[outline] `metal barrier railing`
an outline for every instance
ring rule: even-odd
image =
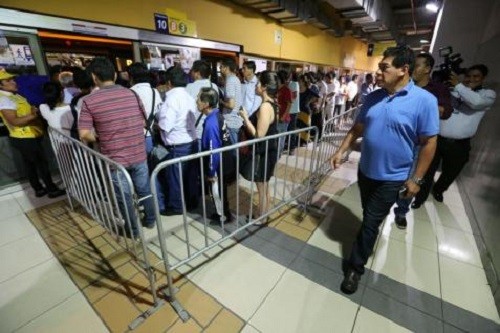
[[[137,198],[131,177],[124,167],[105,156],[88,147],[83,143],[68,136],[53,128],[49,128],[50,139],[59,167],[62,178],[65,184],[69,204],[72,210],[74,209],[73,200],[79,203],[94,220],[110,233],[125,250],[129,251],[138,262],[148,279],[152,296],[155,304],[128,326],[133,329],[147,317],[159,309],[165,302],[158,298],[154,271],[147,253],[148,251],[143,231],[140,225],[140,216],[138,208],[141,201],[146,198]],[[140,242],[126,237],[118,237],[128,230],[137,229]],[[127,199],[133,206],[133,210],[126,209]],[[134,222],[136,228],[132,228]]]
[[[360,105],[328,119],[323,124],[322,135],[318,150],[317,163],[313,176],[312,182],[313,186],[319,185],[331,171],[330,160],[331,158],[339,148],[347,133],[353,125],[359,109]]]
[[[161,253],[168,280],[168,299],[183,321],[189,320],[189,315],[175,297],[176,292],[173,281],[173,271],[193,261],[224,242],[229,241],[243,231],[267,221],[271,215],[286,206],[296,204],[306,211],[311,198],[311,175],[317,163],[316,159],[317,135],[313,141],[308,143],[311,147],[298,150],[293,157],[289,152],[301,143],[296,141],[301,133],[313,131],[317,133],[317,127],[309,127],[301,129],[238,143],[230,146],[167,160],[156,166],[151,175],[152,196],[157,197],[158,191],[157,184],[158,176],[172,168],[176,168],[179,172],[183,217],[162,220],[158,203],[155,199],[155,207],[157,223],[157,241],[152,242]],[[223,217],[218,221],[211,221],[207,218],[210,212],[217,212],[217,204],[206,201],[207,191],[205,167],[209,156],[220,158],[221,169],[216,182],[219,189],[213,196],[220,192],[220,202],[224,203],[225,199],[229,199],[233,204],[234,222],[228,223]],[[198,171],[202,196],[201,206],[188,213],[185,192],[189,190],[184,184],[183,175],[190,168],[198,167]],[[236,171],[244,163],[251,163],[251,176],[249,180],[244,179],[237,171],[235,181],[224,190],[227,178],[224,171],[224,158],[229,158],[228,152],[235,152]],[[265,199],[270,204],[265,211],[259,209],[260,214],[257,218],[241,219],[242,214],[252,216],[254,209],[255,186],[259,194],[259,207],[263,207]],[[251,148],[251,160],[243,160],[238,152],[245,147]],[[257,171],[261,165],[267,166],[269,162],[270,167],[264,167],[263,176],[257,184],[253,181],[262,176]],[[282,153],[279,148],[281,139],[288,145]],[[274,170],[274,178],[267,177]],[[275,158],[277,162],[273,169],[272,165]],[[240,202],[243,206],[249,203],[249,207],[240,207]]]

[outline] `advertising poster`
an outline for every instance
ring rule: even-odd
[[[29,45],[14,44],[10,44],[10,49],[11,49],[15,64],[18,65],[23,66],[30,65],[28,66],[35,65],[35,63]]]

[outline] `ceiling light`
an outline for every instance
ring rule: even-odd
[[[438,12],[439,8],[439,6],[434,2],[430,2],[426,4],[426,9],[431,12],[436,13]]]
[[[423,39],[421,39],[420,42],[422,44],[428,44],[429,42],[429,40]]]

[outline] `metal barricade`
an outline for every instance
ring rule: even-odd
[[[68,136],[53,128],[49,128],[50,139],[66,189],[70,208],[74,209],[73,200],[79,203],[91,217],[112,235],[123,248],[131,253],[143,269],[149,281],[151,293],[155,304],[128,326],[132,329],[134,328],[166,302],[158,298],[154,271],[147,253],[148,251],[143,231],[140,225],[139,203],[146,198],[138,198],[135,192],[131,177],[124,167],[105,156],[88,147],[83,143]],[[127,237],[119,237],[127,229],[132,231],[132,223],[137,223],[138,240]],[[127,204],[127,193],[132,202],[133,208],[131,212],[123,206]]]
[[[323,132],[318,151],[317,164],[313,177],[313,186],[316,186],[322,182],[331,170],[330,161],[331,158],[339,148],[342,142],[353,125],[360,106],[357,106],[331,118],[326,120],[323,124]]]
[[[296,149],[295,155],[290,155],[291,148],[295,148],[294,141],[304,132],[317,131],[316,126],[238,143],[230,146],[167,160],[156,166],[151,175],[152,196],[157,197],[158,191],[157,184],[158,176],[176,169],[179,173],[183,215],[161,218],[158,201],[154,200],[157,222],[157,241],[152,242],[162,257],[168,280],[168,299],[183,321],[189,320],[189,315],[175,297],[176,291],[174,287],[173,274],[175,270],[198,259],[207,259],[210,255],[208,251],[218,253],[222,251],[222,245],[233,241],[242,235],[243,231],[267,221],[274,214],[280,214],[279,210],[293,206],[298,206],[305,212],[311,199],[311,176],[316,163],[317,134],[314,141],[308,143],[309,147]],[[188,189],[184,184],[185,178],[182,174],[196,167],[198,168],[201,191],[201,205],[188,212],[185,196]],[[236,171],[245,163],[251,163],[251,180],[246,180],[237,172],[235,181],[225,190],[226,183],[223,158],[229,158],[223,152],[235,154]],[[207,187],[214,187],[214,182],[207,185],[205,168],[209,157],[221,158],[220,164],[221,168],[216,183],[219,189],[220,197],[210,202]],[[209,219],[210,212],[217,212],[217,199],[224,203],[224,199],[229,199],[234,221],[229,224],[225,218],[214,221]],[[264,200],[269,203],[268,209],[255,219],[242,217],[247,215],[251,217],[254,211],[255,188],[260,191],[259,204],[264,205]],[[239,151],[245,147],[251,148],[251,160],[240,157]],[[258,183],[254,182],[260,176],[257,171],[264,164],[264,168],[262,181]],[[280,151],[282,141],[288,144],[284,151]],[[275,168],[266,166],[276,158]],[[270,172],[275,172],[265,186],[265,182]],[[212,197],[218,194],[212,191]]]

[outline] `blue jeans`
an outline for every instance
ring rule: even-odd
[[[199,171],[199,161],[195,159],[187,162],[183,162],[181,167],[182,171],[182,180],[181,177],[178,163],[166,167],[164,177],[167,185],[166,189],[168,193],[166,203],[166,210],[172,212],[182,214],[183,212],[183,198],[186,205],[187,209],[189,209],[198,204],[199,198]],[[193,142],[176,146],[169,149],[169,153],[167,160],[189,155],[197,152],[198,142],[199,141],[195,140]],[[181,184],[183,184],[184,198],[181,191]]]
[[[350,267],[360,274],[364,274],[364,267],[369,257],[372,253],[378,234],[380,225],[384,219],[389,213],[392,206],[396,201],[398,197],[400,187],[404,184],[404,181],[380,181],[371,179],[367,177],[358,170],[358,183],[360,190],[363,213],[363,219],[361,228],[354,243],[349,260]]]
[[[232,144],[235,144],[239,142],[238,134],[240,129],[241,128],[232,128],[228,127],[229,132],[230,136],[230,137]]]
[[[279,133],[283,133],[287,131],[288,129],[289,123],[283,122],[279,121],[281,122],[278,122],[277,127]],[[285,142],[286,141],[288,141],[288,136],[284,136],[280,138],[279,147],[279,154],[280,156],[284,148]]]
[[[151,225],[155,223],[155,215],[153,198],[151,196],[150,184],[148,168],[146,161],[126,167],[126,169],[130,176],[136,193],[139,199],[148,196],[150,198],[145,199],[140,203],[144,208],[144,212],[145,216],[144,221],[144,225]],[[120,211],[125,221],[126,228],[131,227],[131,231],[135,233],[138,229],[138,222],[135,218],[134,206],[132,198],[132,194],[125,177],[123,173],[115,170],[111,173],[112,180],[118,203]],[[121,193],[120,187],[123,191],[123,198]],[[128,212],[129,219],[127,219],[127,214]]]

